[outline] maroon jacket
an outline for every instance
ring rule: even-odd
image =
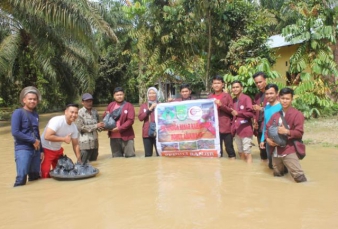
[[[259,93],[258,92],[254,98],[253,105],[259,105],[263,107],[265,107],[267,103],[267,99],[265,98],[264,93],[260,92]],[[261,124],[259,128],[259,132],[262,132],[264,123],[264,110],[260,112],[258,111],[253,111],[256,113],[254,117],[255,121],[257,122],[261,122]],[[264,96],[264,99],[262,100],[263,97],[261,96]]]
[[[233,102],[231,97],[228,93],[222,92],[220,101],[221,101],[222,104],[223,105],[218,107],[219,127],[219,132],[222,133],[231,133],[231,123],[232,117],[233,117],[231,113],[233,106]],[[208,96],[209,100],[210,98],[214,98],[213,95],[215,94],[209,94]]]
[[[147,102],[141,105],[139,110],[138,119],[141,121],[143,121],[142,133],[142,137],[145,138],[149,137],[148,136],[150,122],[155,122],[155,111],[149,111]]]
[[[135,138],[134,131],[132,126],[134,122],[135,116],[135,111],[134,107],[131,103],[127,102],[123,106],[122,110],[121,115],[119,119],[120,123],[120,125],[118,128],[121,135],[122,140],[127,141],[127,140],[131,140]],[[110,103],[107,107],[103,117],[107,114],[107,112],[111,113],[113,111],[115,104],[116,106],[116,101]],[[112,133],[111,131],[108,131],[108,136],[111,137]]]
[[[234,119],[232,124],[233,126],[234,131],[235,130],[237,135],[242,138],[247,137],[252,137],[253,135],[253,131],[251,119],[252,118],[254,117],[254,112],[252,106],[252,101],[250,97],[242,93],[241,93],[238,100],[236,96],[233,100],[233,104],[234,108],[238,113],[238,114]]]
[[[302,113],[296,109],[292,107],[290,107],[288,111],[285,114],[285,119],[289,127],[290,133],[288,137],[288,142],[286,146],[284,147],[277,147],[277,153],[280,155],[295,153],[296,152],[295,148],[293,144],[293,139],[301,139],[303,135],[304,131],[304,117]],[[278,111],[277,113],[273,114],[273,115],[267,124],[266,129],[268,129],[272,124],[275,119],[277,124],[278,122],[279,124],[280,114]],[[265,132],[265,138],[269,137],[268,136],[266,130]],[[271,152],[274,150],[273,148]]]

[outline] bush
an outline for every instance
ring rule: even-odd
[[[323,117],[330,117],[338,115],[338,103],[334,103],[332,107],[324,107],[326,108],[322,109],[321,114]]]
[[[0,110],[0,121],[2,121],[9,120],[11,116],[11,112],[4,110]]]

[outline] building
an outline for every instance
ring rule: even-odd
[[[290,84],[294,81],[297,76],[297,74],[290,74],[289,70],[290,66],[290,60],[291,56],[295,53],[302,41],[296,42],[298,43],[293,43],[286,41],[284,37],[281,35],[274,35],[269,38],[268,42],[268,46],[271,48],[275,49],[277,58],[275,65],[272,68],[272,70],[276,71],[283,77],[288,80],[289,85]]]

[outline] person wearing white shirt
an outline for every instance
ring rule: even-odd
[[[81,162],[81,158],[78,140],[78,135],[79,135],[77,127],[74,123],[78,116],[78,104],[67,104],[64,115],[53,117],[48,123],[42,135],[41,140],[42,145],[44,153],[44,159],[41,165],[41,178],[50,178],[49,173],[52,166],[53,170],[56,166],[58,158],[63,155],[63,151],[62,144],[64,141],[67,145],[72,141],[73,150],[76,156],[78,162]]]

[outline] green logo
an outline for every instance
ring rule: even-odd
[[[176,106],[176,114],[177,118],[181,121],[183,121],[187,119],[188,112],[187,107],[186,105],[178,105],[180,106]]]

